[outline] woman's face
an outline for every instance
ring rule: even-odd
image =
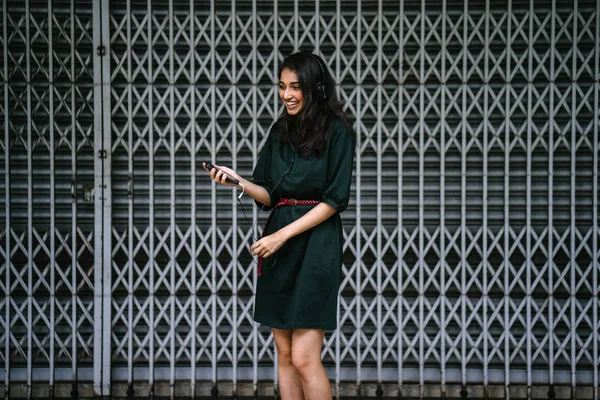
[[[301,110],[304,104],[304,98],[297,75],[296,73],[288,68],[284,68],[281,73],[279,84],[279,94],[286,108],[289,115],[297,115]]]

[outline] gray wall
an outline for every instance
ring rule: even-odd
[[[597,399],[599,358],[598,135],[600,4],[592,1],[516,1],[500,6],[495,2],[341,1],[173,1],[155,2],[92,0],[71,2],[6,1],[2,2],[0,109],[0,283],[0,359],[5,363],[0,377],[14,394],[57,388],[64,382],[92,383],[96,394],[123,394],[135,382],[137,395],[207,393],[218,380],[220,394],[271,393],[276,382],[274,344],[269,330],[252,322],[254,272],[248,248],[265,223],[247,196],[242,198],[243,210],[230,189],[212,187],[200,163],[215,160],[248,175],[281,105],[275,87],[277,65],[285,55],[300,49],[322,54],[359,136],[351,204],[343,216],[346,243],[337,331],[327,335],[322,356],[337,395],[372,394],[452,394],[467,385],[472,394],[503,395],[519,387],[534,395],[537,386],[570,396],[570,387]]]

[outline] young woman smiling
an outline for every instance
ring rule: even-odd
[[[254,320],[272,328],[278,355],[279,389],[283,400],[302,399],[331,399],[330,383],[321,361],[321,352],[325,331],[337,328],[337,304],[342,262],[343,237],[340,213],[345,210],[349,202],[356,137],[336,93],[333,80],[321,58],[310,53],[294,53],[285,58],[279,70],[279,94],[284,106],[282,113],[272,127],[253,172],[251,180],[246,180],[229,168],[218,166],[210,171],[211,178],[225,186],[236,186],[224,180],[229,176],[236,178],[261,209],[271,209],[262,237],[251,246],[252,253],[259,257]]]

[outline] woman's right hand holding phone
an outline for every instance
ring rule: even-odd
[[[265,188],[243,178],[230,168],[211,164],[212,163],[206,162],[202,164],[206,171],[210,173],[210,178],[225,186],[232,187],[237,187],[242,190],[238,198],[242,196],[245,193],[251,196],[251,197],[259,202],[270,206],[270,195]]]
[[[207,167],[207,163],[203,163],[203,166],[206,171],[209,172],[211,178],[217,182],[225,186],[233,187],[237,187],[243,180],[236,172],[231,169],[227,167],[215,165],[208,164],[214,168],[210,169]],[[233,182],[227,180],[227,178],[233,179]]]

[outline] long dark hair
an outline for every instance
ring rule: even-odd
[[[278,77],[281,77],[282,70],[287,68],[296,73],[304,99],[304,104],[298,115],[294,116],[289,115],[285,107],[275,124],[280,136],[280,141],[284,143],[293,142],[296,150],[301,156],[306,157],[313,155],[319,155],[325,146],[326,136],[329,124],[335,119],[339,118],[351,134],[355,135],[352,127],[337,96],[333,79],[324,62],[319,56],[306,52],[297,52],[285,58],[279,68]],[[324,87],[324,93],[319,93],[318,87],[321,82]]]

